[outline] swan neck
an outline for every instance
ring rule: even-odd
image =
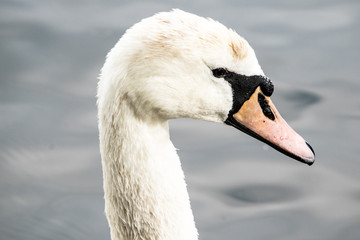
[[[129,105],[123,103],[112,113],[99,111],[99,126],[104,182],[105,204],[105,210],[111,230],[112,240],[125,239],[197,239],[197,234],[188,194],[181,165],[175,149],[169,137],[168,121],[144,121],[135,116]]]

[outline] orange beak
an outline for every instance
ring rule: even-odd
[[[244,102],[238,112],[237,112],[228,118],[227,123],[252,136],[268,144],[277,150],[293,158],[309,165],[313,165],[315,158],[315,153],[309,144],[287,124],[285,120],[281,116],[270,99],[270,97],[264,95],[258,86],[254,92],[248,100]]]

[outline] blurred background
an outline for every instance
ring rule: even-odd
[[[157,1],[104,1],[88,0],[70,1],[0,0],[0,240],[110,239],[109,230],[104,213],[101,164],[98,141],[96,98],[97,77],[107,54],[126,29],[143,18],[158,12],[177,8],[217,20],[236,31],[250,42],[264,71],[274,81],[275,91],[272,98],[283,117],[312,145],[317,154],[316,163],[310,167],[295,161],[242,133],[228,126],[186,119],[174,120],[170,122],[172,140],[179,151],[186,177],[194,213],[201,239],[335,239],[360,239],[360,80],[360,4],[358,0],[240,1],[229,0]]]

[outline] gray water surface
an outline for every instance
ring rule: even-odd
[[[228,126],[186,119],[174,120],[170,122],[172,140],[179,151],[187,181],[194,213],[201,239],[315,239],[319,240],[360,239],[360,96],[359,66],[360,60],[360,2],[355,0],[285,1],[192,1],[188,4],[181,1],[63,1],[1,0],[0,8],[0,240],[111,239],[104,212],[101,164],[99,155],[95,97],[98,74],[108,52],[129,26],[157,12],[178,8],[203,16],[211,17],[234,29],[248,40],[255,50],[263,70],[275,83],[275,91],[272,98],[284,118],[311,143],[317,154],[316,163],[310,167],[294,161],[259,142]]]

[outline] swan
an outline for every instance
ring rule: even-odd
[[[175,148],[169,137],[168,120],[178,118],[192,118],[230,125],[268,144],[283,153],[310,166],[315,160],[314,152],[308,143],[287,124],[276,109],[270,98],[274,88],[270,79],[265,76],[249,43],[235,32],[216,21],[175,9],[169,12],[162,12],[141,21],[128,29],[108,54],[99,77],[97,98],[98,112],[98,123],[103,173],[103,181],[106,217],[108,221],[112,240],[145,239],[170,239],[189,240],[198,239],[198,234],[195,224],[181,164]]]

